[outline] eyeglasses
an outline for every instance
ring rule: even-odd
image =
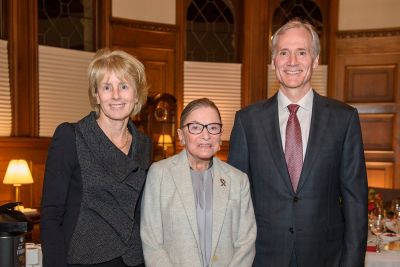
[[[214,135],[220,134],[222,131],[222,124],[218,123],[211,123],[206,125],[198,123],[187,123],[187,124],[183,126],[185,127],[187,126],[189,133],[192,134],[198,135],[199,134],[206,128],[209,134]]]

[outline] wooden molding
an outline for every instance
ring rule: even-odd
[[[21,157],[22,158],[32,160],[36,162],[44,162],[47,157],[47,152],[49,144],[50,144],[51,138],[31,137],[0,137],[0,160],[8,160]],[[41,151],[39,155],[37,151]]]
[[[262,0],[254,0],[252,1],[244,1],[244,5],[243,9],[244,15],[243,24],[243,28],[246,29],[243,33],[242,72],[242,88],[241,105],[246,106],[259,100],[267,97],[267,87],[268,44],[269,42],[268,37],[270,29],[268,25],[269,21],[269,5],[268,1]]]
[[[170,32],[177,32],[178,30],[176,25],[158,23],[139,21],[128,19],[112,17],[109,23],[115,26],[123,26],[136,29],[140,29],[149,31]]]
[[[96,0],[98,1],[93,1],[95,8],[96,15],[95,30],[96,50],[105,47],[109,47],[111,42],[110,37],[111,37],[110,32],[110,23],[109,21],[111,17],[112,11],[112,5],[111,0]]]
[[[400,28],[389,28],[385,29],[367,30],[359,30],[339,31],[336,36],[340,39],[351,38],[375,37],[385,37],[396,36],[400,36]]]
[[[177,115],[178,113],[176,127],[177,129],[180,122],[180,115],[183,109],[184,74],[185,45],[185,34],[186,16],[186,12],[188,1],[186,0],[176,0],[176,22],[177,32],[175,36],[176,44],[175,63],[176,61],[175,70],[175,96],[177,100]]]
[[[12,136],[38,136],[39,109],[38,92],[38,54],[37,7],[37,1],[30,1],[16,0],[14,1],[9,1],[9,31],[8,35],[9,41],[9,56],[10,84],[12,104],[12,115],[13,119]]]
[[[330,21],[329,26],[326,30],[328,31],[326,47],[327,51],[327,65],[329,66],[328,71],[328,83],[327,96],[334,98],[335,94],[335,70],[337,62],[336,61],[336,55],[337,43],[336,34],[338,30],[338,23],[339,5],[338,0],[333,0],[335,1],[330,1],[329,11],[329,15],[328,20]]]

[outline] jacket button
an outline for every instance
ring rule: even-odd
[[[294,232],[293,228],[291,226],[289,229],[289,232],[293,234]]]
[[[293,198],[293,202],[298,202],[299,200],[300,199],[296,196]]]

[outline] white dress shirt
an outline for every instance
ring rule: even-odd
[[[278,112],[281,138],[282,142],[283,149],[285,152],[285,145],[286,127],[288,119],[290,113],[287,106],[291,104],[296,104],[300,106],[297,112],[297,116],[300,124],[302,137],[303,157],[303,161],[305,156],[309,135],[311,122],[313,103],[313,96],[314,98],[313,90],[309,90],[309,92],[301,99],[296,103],[291,102],[280,90],[278,93]]]

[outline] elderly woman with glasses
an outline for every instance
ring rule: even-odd
[[[215,157],[215,153],[220,149],[222,128],[220,112],[215,104],[207,98],[191,101],[184,109],[181,115],[180,128],[178,132],[179,140],[185,149],[173,157],[154,163],[151,167],[148,174],[142,202],[141,225],[141,236],[145,259],[145,266],[150,267],[208,267],[223,266],[242,267],[251,266],[255,255],[256,224],[247,175]]]

